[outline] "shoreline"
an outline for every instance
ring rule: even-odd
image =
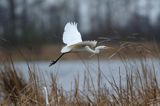
[[[124,48],[120,47],[121,45],[120,46],[116,44],[111,44],[108,46],[115,48],[113,49],[105,50],[98,54],[100,58],[102,58],[106,59],[111,56],[114,55],[112,58],[113,59],[119,59],[123,57],[124,58],[140,58],[144,56],[148,57],[149,58],[155,58],[159,57],[159,47],[158,43],[155,48],[155,44],[151,42],[144,42],[138,43],[134,42],[136,43],[130,43],[133,44],[128,46],[128,45]],[[18,50],[14,49],[10,50],[1,49],[0,52],[0,56],[1,60],[0,61],[2,61],[6,60],[6,58],[12,57],[13,60],[16,61],[30,60],[34,61],[39,60],[50,60],[55,59],[61,54],[60,51],[63,46],[64,45],[46,45],[42,47],[37,49],[38,48],[34,49],[31,50],[27,48],[18,48]],[[65,60],[74,60],[83,58],[86,59],[96,59],[97,57],[96,55],[91,57],[90,57],[92,54],[84,52],[80,53],[71,53],[64,55],[62,59]]]

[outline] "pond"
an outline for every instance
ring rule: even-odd
[[[46,84],[50,85],[50,78],[51,74],[59,76],[58,77],[58,83],[61,88],[61,86],[66,90],[70,90],[74,85],[74,83],[75,79],[79,78],[80,89],[83,89],[84,79],[84,73],[89,73],[89,74],[93,81],[96,87],[97,83],[98,73],[100,70],[103,74],[102,75],[102,80],[105,85],[109,87],[110,86],[107,80],[113,80],[113,76],[115,81],[119,81],[119,76],[120,74],[122,78],[122,82],[124,80],[125,82],[125,75],[126,71],[129,71],[142,70],[142,64],[144,64],[146,68],[151,70],[155,70],[157,75],[159,75],[160,71],[159,68],[160,70],[159,60],[157,59],[149,59],[145,60],[141,59],[130,59],[128,60],[123,61],[121,60],[70,60],[60,61],[54,65],[50,67],[49,66],[50,62],[48,61],[41,61],[29,62],[29,65],[32,70],[36,71],[40,79],[41,84],[48,83]],[[26,80],[28,77],[28,67],[26,62],[15,62],[15,66],[18,70],[22,72]]]

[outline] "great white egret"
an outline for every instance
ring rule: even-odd
[[[63,41],[66,45],[62,48],[61,53],[62,53],[57,59],[52,61],[52,63],[48,66],[51,66],[57,62],[64,54],[72,52],[78,52],[85,51],[95,54],[101,53],[100,52],[101,49],[105,49],[107,47],[103,45],[101,46],[95,46],[97,45],[97,41],[93,40],[95,41],[82,41],[81,35],[77,28],[77,23],[68,22],[65,26],[63,36]]]

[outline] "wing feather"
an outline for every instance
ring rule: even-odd
[[[97,43],[97,41],[93,40],[95,41],[85,41],[77,43],[77,45],[82,45],[86,46],[95,47]]]
[[[69,46],[64,46],[61,51],[61,53],[65,53],[70,52],[72,48]]]
[[[80,33],[77,28],[77,23],[73,23],[69,22],[65,25],[63,36],[63,42],[69,46],[70,45],[76,44],[77,43],[82,42],[81,34]]]

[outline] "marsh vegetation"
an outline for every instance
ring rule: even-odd
[[[154,59],[148,59],[148,57],[157,58],[155,59],[159,60],[158,54],[159,52],[157,50],[157,54],[153,53],[149,49],[145,49],[141,44],[140,46],[136,45],[136,50],[133,45],[125,44],[124,49],[123,48],[116,53],[119,57],[120,62],[121,61],[125,68],[117,67],[117,72],[116,70],[117,75],[114,74],[110,76],[104,73],[105,69],[101,68],[101,59],[98,59],[99,64],[96,71],[96,76],[92,76],[92,70],[86,67],[86,69],[81,73],[83,80],[80,78],[80,74],[73,76],[74,80],[72,82],[68,82],[71,86],[69,90],[64,89],[64,87],[59,84],[59,77],[56,71],[53,71],[47,79],[50,79],[50,83],[39,75],[40,70],[32,68],[26,61],[28,73],[28,78],[26,79],[24,78],[22,73],[23,69],[17,69],[14,64],[13,58],[9,58],[7,63],[1,63],[0,76],[0,101],[1,105],[11,105],[20,106],[35,105],[42,106],[46,105],[46,99],[43,91],[43,87],[47,87],[48,95],[47,93],[49,103],[48,105],[55,106],[53,105],[62,106],[62,105],[69,106],[92,106],[96,105],[100,106],[104,106],[108,105],[113,106],[117,106],[121,105],[130,106],[140,105],[143,106],[160,105],[160,89],[159,80],[160,82],[159,75],[159,61],[157,61],[158,65],[154,66]],[[137,58],[138,64],[132,59],[128,57],[126,51],[131,49],[131,48],[135,50],[141,58]],[[130,60],[133,60],[131,65]],[[84,82],[81,85],[80,82]]]

